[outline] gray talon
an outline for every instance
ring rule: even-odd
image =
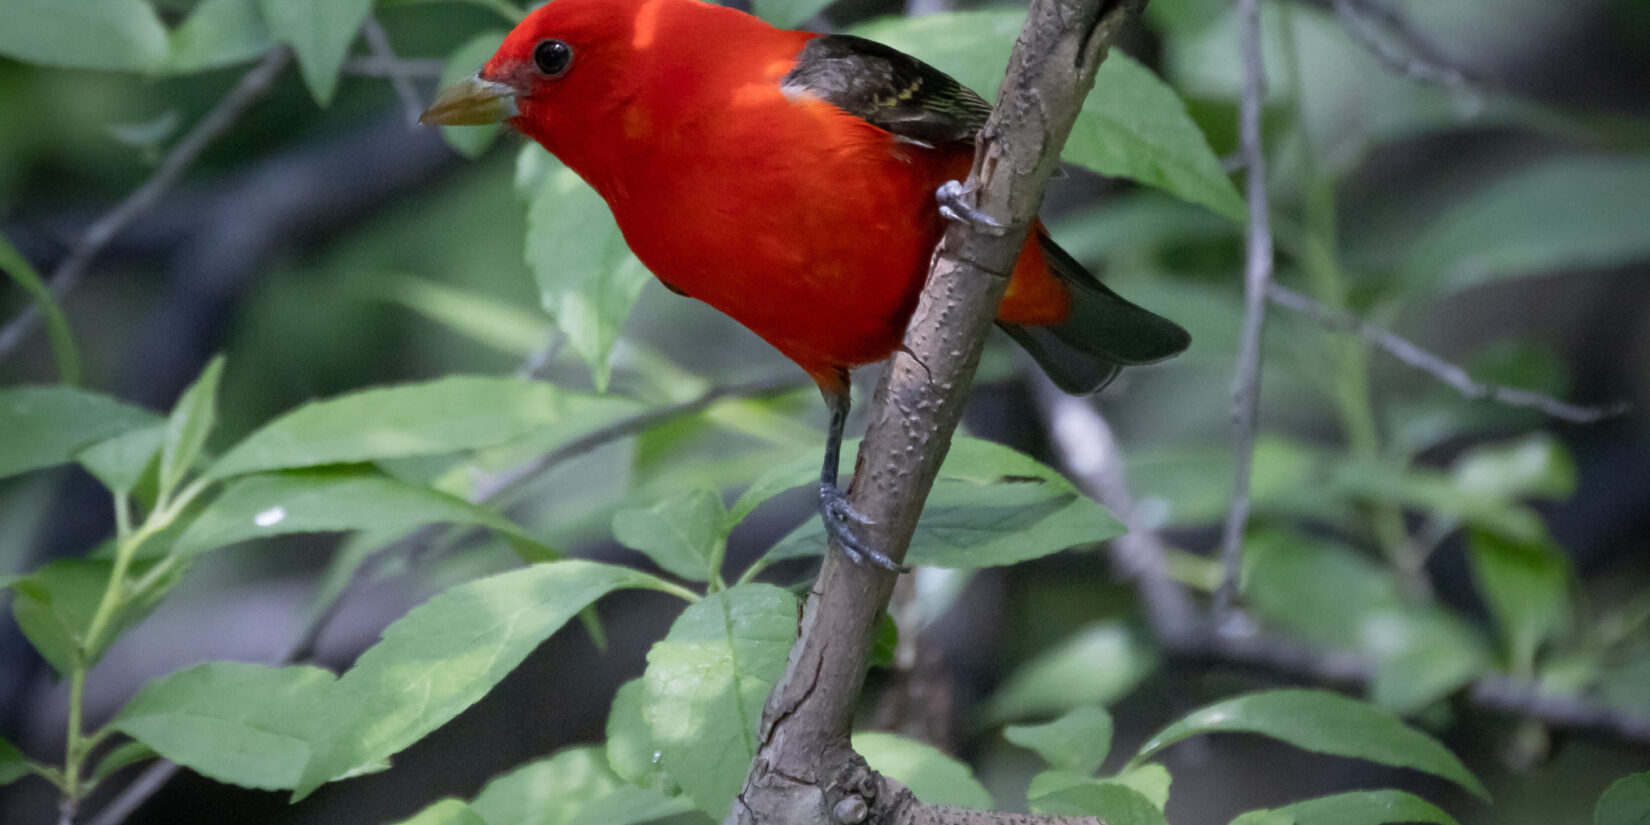
[[[939,213],[948,220],[968,224],[978,231],[990,234],[1001,234],[1005,228],[1003,224],[973,206],[969,202],[975,193],[956,180],[949,180],[942,184],[936,191]]]
[[[842,491],[834,486],[822,484],[820,488],[820,513],[828,535],[856,565],[868,561],[884,569],[896,572],[909,572],[909,567],[895,563],[886,555],[872,547],[857,534],[856,526],[867,526],[873,523],[868,517],[853,508]]]

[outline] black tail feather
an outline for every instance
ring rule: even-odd
[[[1183,353],[1191,341],[1188,333],[1177,324],[1132,303],[1113,292],[1046,235],[1039,236],[1049,269],[1069,287],[1072,301],[1070,313],[1065,321],[1046,326],[999,325],[1036,360],[1060,389],[1072,394],[1091,394],[1105,387],[1124,366],[1146,365]]]

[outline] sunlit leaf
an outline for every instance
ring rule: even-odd
[[[158,423],[161,419],[152,413],[120,402],[105,395],[64,386],[20,386],[0,389],[0,478],[68,462],[83,448],[128,431]]]
[[[546,383],[506,377],[455,376],[427,382],[369,389],[305,405],[272,421],[224,454],[207,472],[218,479],[259,471],[458,452],[497,445],[548,430],[567,428],[574,419],[582,426],[594,419],[634,409],[633,403],[563,390]]]
[[[659,764],[671,774],[699,809],[717,820],[725,816],[747,773],[756,748],[755,730],[766,697],[783,672],[796,632],[798,603],[792,594],[767,584],[747,584],[713,594],[685,609],[664,639],[654,644],[647,657],[645,715],[659,751]]]
[[[1274,813],[1288,816],[1298,825],[1384,825],[1388,823],[1434,823],[1438,825],[1457,825],[1456,820],[1443,810],[1421,798],[1407,792],[1394,790],[1348,792],[1294,803],[1275,809]]]
[[[685,491],[650,507],[621,510],[613,516],[613,536],[624,545],[642,552],[665,570],[690,581],[706,581],[717,572],[710,569],[710,563],[726,539],[727,516],[720,494],[713,490],[701,488]]]
[[[157,68],[166,60],[168,46],[166,28],[150,4],[141,0],[7,0],[0,4],[0,55],[43,65],[119,71],[145,71]]]
[[[1144,795],[1130,787],[1113,783],[1093,783],[1073,786],[1040,797],[1031,803],[1032,810],[1037,813],[1077,816],[1092,816],[1109,825],[1168,825],[1163,812]]]
[[[225,362],[221,355],[214,358],[205,368],[199,378],[182,393],[169,417],[162,445],[159,480],[163,495],[174,490],[187,472],[192,468],[216,422],[217,394]]]
[[[326,106],[333,97],[345,58],[371,8],[372,0],[259,0],[259,7],[275,39],[292,47],[302,75],[317,102]]]
[[[276,44],[258,6],[260,0],[202,0],[171,33],[168,70],[185,73],[207,70],[246,62],[255,58]]]
[[[1096,706],[1077,707],[1048,723],[1037,725],[1010,725],[1004,729],[1004,737],[1010,742],[1037,752],[1051,767],[1080,774],[1092,775],[1098,769],[1111,749],[1112,718],[1104,709]]]
[[[1133,629],[1121,623],[1103,622],[1088,626],[1069,639],[1045,651],[1012,673],[987,703],[987,717],[995,722],[1051,716],[1082,706],[1111,704],[1126,695],[1156,668],[1158,660],[1154,648]]]
[[[692,805],[684,798],[671,798],[660,793],[627,784],[611,771],[599,746],[569,748],[547,758],[532,762],[490,781],[471,803],[471,809],[490,825],[633,825],[689,811]]]
[[[1369,704],[1324,691],[1288,689],[1254,693],[1219,702],[1194,711],[1142,744],[1136,762],[1151,756],[1167,746],[1194,735],[1218,732],[1247,732],[1269,736],[1311,752],[1365,759],[1390,766],[1411,768],[1448,779],[1478,795],[1488,797],[1484,787],[1449,750],[1430,737],[1410,727],[1392,713]]]
[[[932,805],[950,805],[987,811],[995,806],[992,796],[974,776],[968,766],[930,745],[885,732],[859,731],[853,734],[852,745],[872,769],[885,774],[905,785],[921,802]]]
[[[562,166],[536,145],[527,145],[519,157],[517,178],[519,194],[529,202],[525,258],[537,281],[544,306],[567,337],[568,344],[587,362],[598,390],[605,390],[610,373],[609,358],[626,319],[650,273],[630,251],[605,202],[570,170]]]

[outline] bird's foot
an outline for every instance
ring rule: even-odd
[[[909,572],[910,568],[895,562],[860,537],[859,530],[873,523],[870,519],[852,507],[844,493],[833,484],[822,483],[820,487],[819,510],[828,535],[855,564],[869,562],[884,569],[896,572]]]
[[[957,180],[948,180],[936,190],[939,211],[943,217],[949,220],[970,225],[975,230],[986,234],[1001,235],[1007,229],[1004,225],[975,207],[972,203],[975,192]]]

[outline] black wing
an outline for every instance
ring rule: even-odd
[[[896,135],[923,143],[940,143],[972,139],[990,115],[992,105],[953,78],[916,58],[879,43],[852,35],[824,35],[809,41],[799,53],[795,66],[781,81],[786,93],[809,93]]]

